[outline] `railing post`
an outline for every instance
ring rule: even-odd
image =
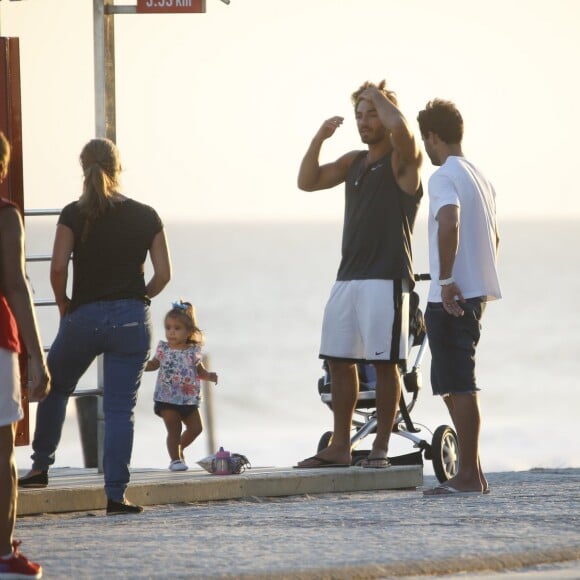
[[[203,392],[203,413],[207,444],[208,455],[214,454],[216,450],[214,417],[213,408],[213,398],[212,387],[208,381],[202,381]],[[209,356],[204,355],[203,360],[203,364],[206,369],[210,369],[211,367]]]
[[[99,473],[103,473],[104,425],[103,398],[103,356],[97,357],[97,390],[84,394],[80,391],[75,401],[83,455],[85,467],[90,468],[97,468]]]
[[[81,440],[81,444],[84,462],[84,466],[88,468],[97,468],[99,465],[98,456],[98,434],[97,407],[100,397],[97,395],[79,395],[75,400],[78,424]]]

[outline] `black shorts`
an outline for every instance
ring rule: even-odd
[[[164,402],[154,401],[154,411],[156,415],[161,416],[161,410],[172,410],[177,412],[180,414],[181,418],[185,418],[191,415],[198,407],[197,405],[180,405],[168,403]]]
[[[477,391],[475,372],[475,360],[476,348],[480,338],[481,318],[486,305],[485,298],[471,298],[459,303],[464,311],[464,316],[456,317],[447,313],[444,309],[442,303],[429,302],[426,309],[425,318],[430,349],[432,357],[431,366],[431,384],[434,395],[442,395],[462,393],[473,393]]]

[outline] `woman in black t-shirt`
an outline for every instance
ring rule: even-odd
[[[84,174],[83,195],[63,209],[59,218],[51,263],[51,283],[61,316],[59,331],[48,355],[48,363],[53,379],[53,388],[48,398],[38,406],[33,444],[33,469],[19,481],[20,487],[47,487],[49,466],[54,463],[66,413],[66,405],[79,380],[98,355],[103,355],[103,407],[105,422],[103,466],[108,513],[141,512],[142,508],[127,501],[124,494],[130,479],[129,470],[133,440],[134,409],[143,371],[149,356],[151,339],[150,299],[161,292],[171,277],[171,266],[163,224],[154,209],[124,196],[119,191],[120,160],[115,144],[108,139],[94,139],[83,148],[80,159]],[[144,277],[144,263],[148,254],[151,260],[154,274],[146,284]],[[67,297],[68,263],[72,256],[73,266],[72,296]]]

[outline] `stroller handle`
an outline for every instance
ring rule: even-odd
[[[430,273],[421,273],[417,274],[414,274],[414,280],[417,281],[426,281],[431,280],[431,277]]]

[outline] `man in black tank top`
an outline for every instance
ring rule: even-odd
[[[345,183],[345,207],[341,263],[324,315],[320,357],[328,361],[331,377],[334,430],[330,445],[316,455],[297,463],[298,469],[351,465],[350,430],[359,389],[357,363],[372,363],[376,369],[377,433],[364,467],[381,468],[390,465],[387,458],[388,444],[401,393],[398,365],[406,359],[408,334],[408,296],[413,284],[411,236],[422,193],[420,177],[421,153],[406,119],[398,108],[395,94],[382,82],[377,85],[366,81],[352,96],[357,125],[361,139],[369,149],[350,151],[333,162],[321,165],[319,159],[323,142],[332,136],[344,119],[338,116],[327,119],[316,133],[301,163],[298,178],[298,188],[307,191],[317,191]]]

